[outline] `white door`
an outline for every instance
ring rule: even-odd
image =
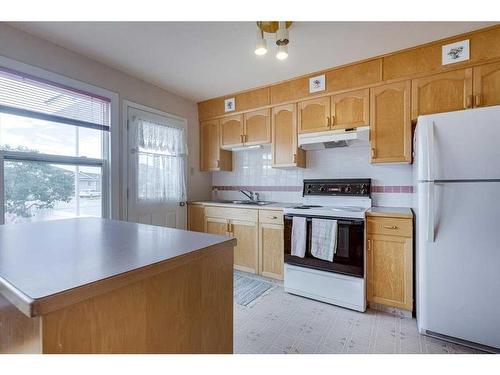
[[[140,223],[186,229],[186,160],[187,156],[186,133],[186,124],[185,120],[156,111],[136,108],[128,105],[127,115],[128,119],[128,220]]]
[[[419,207],[417,217],[417,248],[417,318],[420,329],[458,338],[494,347],[500,348],[500,226],[500,202],[497,198],[497,194],[500,189],[500,181],[481,182],[418,183]]]

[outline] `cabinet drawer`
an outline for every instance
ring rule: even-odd
[[[412,219],[402,219],[392,218],[378,217],[376,218],[367,218],[367,232],[370,233],[380,234],[401,236],[408,237],[412,237]]]
[[[226,219],[243,220],[248,221],[257,222],[258,214],[257,210],[253,209],[234,208],[228,207],[213,207],[207,206],[205,209],[205,216],[207,217],[222,218]]]
[[[279,224],[283,224],[283,212],[280,210],[260,210],[259,213],[259,223]]]

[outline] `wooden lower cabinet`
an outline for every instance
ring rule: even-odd
[[[283,279],[284,257],[284,253],[283,249],[284,243],[284,229],[283,225],[279,224],[259,223],[259,274],[264,276],[282,280]]]
[[[228,220],[222,218],[218,218],[206,217],[205,220],[205,232],[208,233],[218,235],[222,235],[226,236],[229,234],[228,229]]]
[[[237,244],[234,250],[234,264],[235,268],[246,272],[254,273],[258,273],[258,224],[255,222],[239,220],[231,220],[229,224],[230,232],[231,236],[237,239]]]
[[[189,231],[205,232],[204,206],[200,204],[192,204],[188,203],[187,210],[187,227]]]
[[[413,245],[411,236],[406,236],[381,234],[376,231],[367,234],[367,259],[366,263],[367,285],[367,297],[368,301],[406,310],[413,311]],[[399,226],[384,224],[380,227],[386,230],[397,230]],[[379,218],[369,218],[368,221],[377,221]],[[368,227],[375,228],[378,226],[368,223]],[[406,219],[411,223],[412,219]]]
[[[234,249],[234,268],[243,271],[281,280],[283,279],[284,259],[284,239],[283,212],[279,210],[268,210],[248,209],[213,206],[206,206],[204,213],[204,231],[208,233],[233,237],[238,241]],[[189,204],[194,207],[204,204]]]

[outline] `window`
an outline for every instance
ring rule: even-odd
[[[110,99],[21,73],[0,67],[0,192],[4,192],[0,199],[0,223],[28,222],[86,216],[109,217],[109,178],[108,174],[110,117]]]

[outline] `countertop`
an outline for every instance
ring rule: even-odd
[[[191,201],[187,204],[200,204],[208,206],[224,206],[238,208],[266,210],[282,210],[285,208],[292,207],[302,204],[300,203],[280,202],[276,202],[261,206],[256,205],[242,204],[235,204],[230,202],[208,201]]]
[[[284,210],[284,208],[297,206],[302,204],[301,203],[279,202],[272,203],[268,205],[262,206],[251,205],[243,204],[236,204],[228,202],[208,201],[192,201],[188,204],[200,204],[208,206],[224,206],[237,208],[254,209]],[[377,216],[394,217],[413,218],[413,213],[411,208],[403,207],[385,207],[373,206],[366,212],[367,216]]]
[[[413,218],[413,213],[411,208],[405,207],[383,207],[373,206],[366,212],[367,216],[375,216],[390,217]]]
[[[188,258],[194,254],[205,255],[211,246],[224,244],[233,247],[235,240],[227,237],[162,227],[96,218],[72,219],[40,222],[29,224],[16,224],[0,226],[0,292],[26,314],[32,316],[36,315],[32,310],[34,302],[45,299],[50,296],[104,280],[109,280],[118,275],[123,276],[152,265],[162,265],[166,262]]]

